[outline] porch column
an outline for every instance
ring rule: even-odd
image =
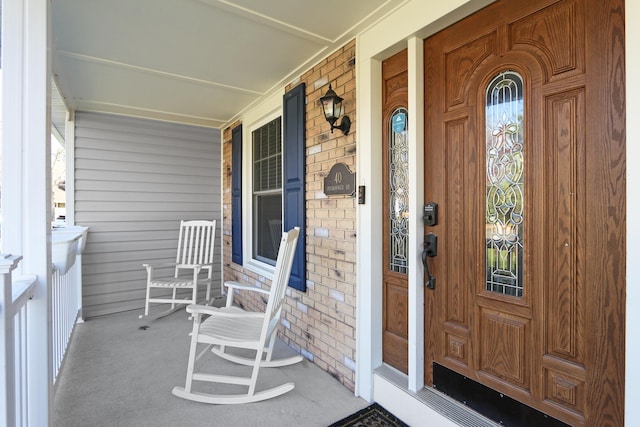
[[[357,290],[356,327],[358,337],[356,345],[356,387],[355,394],[368,401],[372,401],[374,396],[373,374],[375,369],[382,365],[382,218],[380,214],[382,207],[382,179],[378,169],[382,163],[382,133],[381,129],[382,93],[381,87],[382,65],[380,61],[370,58],[361,51],[360,39],[356,39],[356,58],[359,62],[356,68],[359,74],[356,83],[358,120],[356,121],[357,129],[357,151],[358,155],[357,184],[366,187],[366,199],[364,204],[357,206],[357,235],[356,244],[357,262],[356,266]]]
[[[51,296],[48,287],[51,274],[50,227],[51,217],[50,124],[50,0],[13,0],[3,2],[2,19],[3,125],[2,159],[2,252],[23,256],[23,261],[18,267],[17,274],[29,273],[37,276],[33,299],[29,302],[28,319],[28,346],[27,369],[29,373],[28,388],[28,416],[30,425],[47,426],[49,422],[52,383],[51,366],[51,333],[49,326],[51,315]]]
[[[65,124],[65,137],[66,163],[65,199],[66,213],[66,217],[65,221],[67,226],[76,225],[75,218],[75,111],[68,111]]]

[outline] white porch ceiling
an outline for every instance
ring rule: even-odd
[[[67,105],[72,110],[103,112],[215,127],[220,127],[235,119],[271,91],[279,89],[403,2],[386,0],[123,0],[57,0],[52,2],[53,60],[54,78]]]

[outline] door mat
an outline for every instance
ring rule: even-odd
[[[410,427],[381,406],[375,403],[329,426],[330,427],[367,427],[371,426],[380,427]]]

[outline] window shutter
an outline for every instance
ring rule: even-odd
[[[232,262],[242,265],[243,261],[242,250],[242,126],[238,126],[232,130]]]
[[[289,285],[294,288],[303,292],[306,292],[306,252],[305,167],[305,84],[302,83],[285,94],[283,98],[284,133],[283,148],[284,183],[283,188],[284,222],[284,232],[296,226],[300,227],[300,233],[296,249]]]

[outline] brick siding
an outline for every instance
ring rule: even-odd
[[[289,288],[280,334],[285,342],[353,391],[355,386],[356,314],[356,215],[357,199],[348,195],[326,196],[323,191],[323,181],[333,165],[339,162],[344,163],[354,172],[356,163],[356,131],[355,41],[351,41],[285,87],[287,91],[301,83],[306,83],[306,182],[307,235],[307,291],[303,293]],[[231,262],[231,130],[241,123],[237,122],[225,130],[223,136],[223,211],[224,279],[237,281],[268,287],[269,281],[263,277]],[[318,100],[327,92],[330,83],[337,94],[343,98],[345,113],[352,121],[350,133],[345,136],[338,129],[331,133]],[[241,294],[238,299],[246,309],[264,309],[265,302],[261,297],[253,298]]]

